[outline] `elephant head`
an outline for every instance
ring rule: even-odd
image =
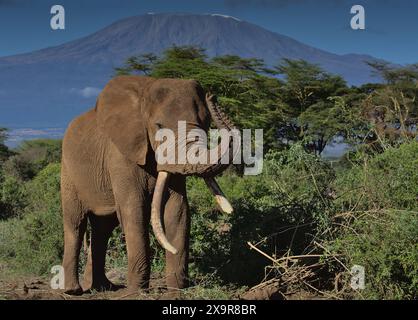
[[[231,147],[232,142],[239,134],[231,122],[220,110],[214,101],[212,96],[205,94],[203,89],[196,81],[173,79],[156,79],[147,77],[129,76],[122,76],[111,80],[99,96],[96,107],[98,125],[102,131],[114,144],[122,154],[140,166],[147,167],[149,161],[155,161],[155,153],[160,143],[155,137],[159,129],[170,129],[177,134],[179,121],[184,121],[188,132],[194,129],[201,129],[208,132],[211,118],[218,129],[225,129],[231,133],[229,137],[229,148],[222,148],[220,144],[211,150],[207,150],[208,157],[211,153],[215,152],[217,159],[209,159],[205,162],[196,164],[187,163],[156,164],[158,174],[151,207],[151,222],[154,234],[162,246],[175,255],[177,251],[167,240],[162,224],[163,219],[162,206],[163,197],[170,174],[194,175],[202,177],[213,194],[222,210],[232,213],[232,208],[213,177],[226,169],[238,152]],[[191,146],[190,141],[181,141],[177,135],[172,149],[187,152]],[[179,145],[183,145],[185,149],[179,149]]]

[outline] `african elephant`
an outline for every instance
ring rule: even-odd
[[[91,226],[90,245],[83,285],[84,289],[111,289],[114,285],[105,277],[105,259],[108,240],[114,228],[120,224],[125,235],[128,259],[128,290],[134,291],[148,287],[150,276],[150,248],[149,229],[150,221],[155,237],[166,250],[166,282],[168,288],[183,288],[187,286],[190,219],[185,183],[186,175],[196,175],[204,178],[209,188],[215,195],[219,205],[226,211],[232,212],[232,208],[222,193],[213,177],[226,169],[228,165],[221,158],[231,159],[236,155],[230,150],[223,152],[219,145],[213,149],[219,158],[207,164],[159,164],[155,158],[155,151],[160,143],[154,138],[159,128],[168,128],[176,132],[179,120],[186,121],[187,130],[198,128],[208,131],[211,118],[217,127],[232,131],[232,125],[213,100],[196,81],[173,79],[158,79],[136,76],[119,76],[109,82],[98,97],[95,107],[73,120],[68,127],[63,140],[61,187],[64,231],[64,253],[63,262],[66,292],[70,294],[80,294],[84,291],[80,285],[78,274],[79,255],[88,220]],[[174,148],[181,142],[176,138]],[[190,142],[185,142],[186,150]]]

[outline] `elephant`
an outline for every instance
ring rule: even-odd
[[[149,230],[151,225],[155,237],[165,250],[166,265],[165,270],[167,288],[181,289],[188,286],[188,267],[190,232],[190,215],[186,189],[186,177],[192,175],[203,178],[222,210],[229,212],[233,210],[214,178],[225,170],[236,155],[232,149],[222,151],[220,143],[208,151],[216,150],[216,161],[195,164],[189,163],[160,164],[156,159],[156,150],[161,143],[154,138],[159,129],[168,128],[176,132],[178,121],[185,121],[188,131],[198,128],[208,133],[212,120],[216,127],[232,132],[235,127],[218,106],[214,97],[205,91],[197,81],[180,79],[160,79],[143,76],[119,76],[110,80],[98,96],[95,107],[74,119],[67,128],[63,140],[61,176],[61,193],[64,233],[64,249],[63,264],[66,293],[77,295],[90,289],[101,290],[110,290],[116,286],[105,276],[105,260],[108,241],[115,227],[120,225],[125,236],[128,260],[127,279],[127,289],[131,292],[149,288],[151,251]],[[91,227],[90,242],[87,261],[81,287],[78,273],[79,257],[88,221]],[[181,142],[190,149],[190,142],[180,141],[177,135],[174,148]],[[230,161],[220,161],[224,156]],[[234,139],[231,133],[229,144]]]

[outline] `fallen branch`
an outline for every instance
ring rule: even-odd
[[[296,260],[305,258],[309,258],[322,257],[322,255],[318,254],[295,255],[291,256],[285,256],[278,259],[276,259],[270,256],[269,255],[258,248],[250,242],[247,242],[248,246],[252,249],[255,250],[270,260],[275,263],[279,263],[281,261],[292,260]]]
[[[278,258],[276,258],[268,254],[250,242],[247,243],[249,247],[268,259],[273,262],[273,265],[268,268],[276,272],[272,279],[266,280],[250,289],[244,297],[257,297],[263,299],[281,296],[284,298],[289,295],[289,291],[296,292],[294,288],[300,288],[301,285],[305,285],[310,288],[322,294],[322,292],[311,285],[307,285],[309,280],[315,276],[313,269],[320,267],[324,264],[318,262],[307,265],[298,263],[300,259],[317,258],[324,256],[320,254],[288,255]],[[268,275],[264,278],[267,279]]]

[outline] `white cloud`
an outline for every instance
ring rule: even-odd
[[[99,88],[91,87],[86,87],[82,89],[81,90],[80,92],[83,97],[88,98],[96,96],[100,93],[101,90]]]
[[[92,87],[87,86],[87,87],[80,89],[74,88],[70,89],[71,94],[72,93],[75,93],[85,98],[87,98],[96,97],[101,91],[101,89],[100,88]]]

